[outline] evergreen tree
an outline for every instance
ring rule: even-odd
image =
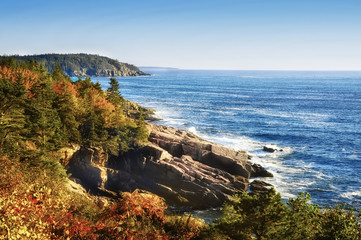
[[[79,118],[76,105],[77,105],[75,101],[75,96],[73,96],[69,93],[65,92],[55,97],[53,106],[56,110],[60,119],[61,123],[61,128],[65,138],[69,141],[71,142],[78,143],[80,142],[80,133],[78,129],[78,128],[80,124],[77,118]]]
[[[0,60],[0,66],[6,66],[12,69],[18,69],[20,66],[19,62],[14,59],[15,58],[9,57],[1,57]]]
[[[110,83],[110,87],[106,90],[108,91],[107,100],[113,104],[117,107],[119,108],[124,100],[123,97],[122,97],[119,89],[120,89],[118,81],[114,78],[110,78],[109,85]]]
[[[23,85],[12,82],[7,79],[2,78],[0,81],[0,153],[5,150],[5,152],[12,153],[16,154],[17,150],[20,146],[19,145],[21,137],[20,133],[23,131],[25,121],[24,112],[23,108],[26,97],[26,90]]]
[[[55,81],[62,81],[66,80],[65,75],[64,77],[64,73],[59,65],[57,64],[54,69],[52,73],[52,76]]]
[[[108,92],[113,93],[120,95],[121,95],[119,90],[120,90],[119,84],[117,80],[114,78],[110,78],[109,85],[110,83],[110,87],[108,88]]]
[[[27,106],[25,109],[25,113],[27,120],[25,126],[28,130],[27,136],[31,139],[42,149],[56,148],[61,146],[61,140],[65,137],[61,129],[61,122],[57,112],[53,107],[53,103],[55,98],[55,93],[53,89],[51,81],[44,81],[37,86],[34,90],[37,98],[27,98]]]

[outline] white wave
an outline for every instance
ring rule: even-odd
[[[291,166],[285,165],[281,158],[270,158],[265,155],[263,156],[258,155],[254,155],[252,159],[251,160],[252,163],[256,163],[261,165],[276,175],[281,175],[279,176],[288,175],[302,174],[306,171],[305,170],[302,166]]]
[[[332,116],[328,114],[324,114],[309,112],[289,112],[275,111],[264,108],[263,109],[257,108],[246,108],[241,107],[233,110],[239,110],[252,111],[262,115],[269,116],[285,118],[290,118],[302,120],[319,121],[325,120],[331,117]]]
[[[289,192],[285,192],[285,191],[280,190],[277,192],[280,192],[282,197],[285,199],[290,199],[290,198],[294,199],[298,196]]]
[[[194,111],[201,112],[214,113],[218,113],[224,115],[233,115],[237,114],[231,111],[217,110],[210,109],[200,108],[202,109],[198,109]]]
[[[356,197],[361,197],[361,190],[357,190],[359,191],[353,191],[342,193],[340,196],[344,198],[352,199]]]
[[[224,109],[231,110],[235,110],[240,111],[244,110],[244,107],[224,107]]]
[[[293,185],[298,188],[303,188],[311,186],[315,184],[317,182],[315,181],[303,181],[301,182],[294,182]]]
[[[174,107],[174,106],[181,107],[194,107],[199,108],[197,107],[201,107],[203,106],[196,103],[175,103],[171,102],[173,103],[166,104],[171,106]]]
[[[267,116],[280,118],[295,119],[300,120],[303,122],[298,125],[303,125],[308,127],[317,128],[321,128],[339,125],[338,123],[333,122],[329,122],[327,121],[331,116],[332,115],[314,113],[302,112],[294,112],[292,113],[279,111],[275,111],[267,109],[249,108],[245,108],[241,109],[238,110],[240,110],[253,112],[257,114],[262,114],[260,115]],[[276,124],[279,122],[271,121],[266,122],[270,125]]]
[[[222,96],[231,97],[246,98],[250,98],[250,96],[241,94],[228,93],[220,92],[181,92],[184,93],[195,93],[203,95],[211,95]]]
[[[205,135],[201,135],[201,137],[207,140],[218,143],[223,145],[234,149],[238,151],[240,150],[248,152],[250,152],[254,151],[258,149],[261,149],[264,144],[261,142],[256,141],[246,136],[242,136],[224,135],[211,135],[213,136]]]
[[[288,155],[294,153],[294,149],[290,147],[284,147],[283,149],[282,147],[283,153],[283,154],[287,154]]]
[[[263,180],[273,185],[276,191],[279,192],[284,199],[293,198],[297,197],[296,196],[291,190],[295,188],[294,186],[287,177],[279,175],[274,175],[274,178],[260,179]]]
[[[225,134],[209,135],[198,133],[201,137],[209,141],[215,142],[234,149],[238,151],[244,151],[254,156],[273,158],[278,158],[282,156],[288,155],[293,153],[294,149],[290,147],[281,147],[276,144],[272,144],[264,142],[254,140],[246,136],[237,136],[230,134]],[[268,146],[278,150],[272,153],[269,152],[261,151],[264,146]]]
[[[350,159],[358,159],[358,154],[357,156],[356,152],[353,152],[352,154],[347,157]]]
[[[323,172],[317,172],[316,177],[318,179],[324,179],[328,178],[328,179],[332,178],[332,176],[324,174]]]
[[[170,111],[168,111],[164,109],[158,109],[158,110],[154,112],[154,115],[155,117],[163,120],[169,118],[170,114]]]
[[[195,127],[191,126],[193,127],[188,128],[188,131],[193,133],[197,135],[198,135],[198,133]]]
[[[173,109],[161,108],[154,112],[154,117],[160,119],[157,123],[165,125],[173,126],[174,127],[178,127],[178,128],[185,125],[187,121],[185,120],[187,119],[182,118],[180,114],[175,114]]]

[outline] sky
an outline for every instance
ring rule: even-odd
[[[149,66],[172,67],[187,69],[275,70],[361,70],[361,0],[206,0],[85,0],[0,0],[0,55],[10,55],[15,54],[24,55],[48,53],[87,53],[103,55],[139,66]]]

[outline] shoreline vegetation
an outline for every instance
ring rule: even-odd
[[[72,77],[112,77],[135,76],[143,76],[150,75],[138,69],[138,67],[131,64],[120,62],[117,60],[102,56],[91,54],[78,53],[80,54],[47,54],[35,55],[19,56],[17,55],[9,56],[15,59],[22,62],[33,61],[40,63],[46,68],[48,72],[53,72],[56,67],[60,66],[65,75]]]
[[[50,74],[43,64],[33,61],[26,62],[4,57],[0,61],[0,169],[0,239],[361,239],[360,212],[344,205],[334,208],[321,208],[310,202],[310,195],[302,194],[286,203],[282,202],[281,197],[272,187],[260,181],[250,186],[254,191],[248,195],[247,190],[250,177],[271,176],[262,166],[250,163],[248,155],[202,139],[187,131],[147,123],[144,119],[150,119],[153,111],[142,107],[123,98],[118,82],[110,77],[109,88],[105,90],[88,78],[72,81],[58,65]],[[199,209],[223,205],[222,216],[212,224],[207,224],[200,219],[185,215],[177,215],[167,210],[168,206],[185,206]]]

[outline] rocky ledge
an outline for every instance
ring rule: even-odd
[[[88,189],[97,193],[117,196],[118,191],[132,191],[140,189],[152,192],[164,198],[168,205],[181,207],[191,207],[195,209],[201,209],[220,206],[225,200],[230,199],[232,195],[247,190],[249,178],[255,171],[259,172],[261,168],[258,164],[256,170],[248,160],[249,156],[244,152],[231,149],[218,144],[209,142],[202,139],[190,132],[174,128],[149,124],[149,141],[144,147],[115,156],[106,154],[101,148],[81,148],[72,155],[66,155],[68,159],[63,159],[70,174],[76,178]]]

